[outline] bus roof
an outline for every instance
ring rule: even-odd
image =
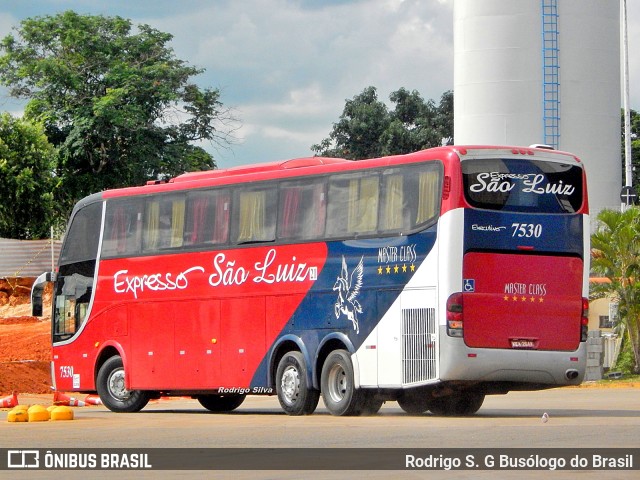
[[[186,173],[174,178],[172,182],[181,182],[233,176],[255,173],[267,172],[288,169],[325,165],[348,162],[353,161],[340,158],[320,157],[305,157],[295,159],[258,164],[244,165],[223,169]]]
[[[544,148],[526,147],[473,145],[465,146],[456,146],[437,147],[407,154],[375,158],[357,161],[328,157],[304,157],[286,160],[238,166],[222,169],[185,173],[169,180],[148,181],[146,185],[109,190],[100,193],[103,198],[150,194],[162,191],[174,191],[218,185],[225,185],[262,180],[328,173],[342,170],[347,171],[362,168],[382,167],[397,164],[433,160],[447,161],[451,156],[462,159],[482,155],[516,155],[545,157],[550,160],[579,162],[579,159],[572,154]],[[559,156],[568,158],[560,160]]]

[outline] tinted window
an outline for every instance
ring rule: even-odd
[[[326,205],[325,182],[321,179],[306,179],[285,182],[280,185],[280,198],[278,210],[278,238],[285,239],[297,239],[301,240],[322,238],[324,234],[326,214]]]
[[[147,198],[145,205],[145,210],[143,228],[143,250],[147,252],[180,247],[183,245],[184,236],[185,214],[185,195],[159,195]]]
[[[377,231],[379,192],[379,178],[378,174],[360,172],[352,174],[336,175],[330,178],[329,184],[327,228],[326,232],[328,237],[342,237],[362,234],[373,233]]]
[[[184,233],[184,246],[211,244],[215,245],[226,244],[228,240],[230,207],[230,194],[228,190],[211,190],[190,193],[187,195],[186,214],[186,223]]]
[[[106,257],[114,256],[138,254],[140,252],[142,232],[143,201],[139,198],[128,198],[124,199],[109,200],[107,203],[104,235],[102,249],[102,255]]]
[[[405,232],[413,230],[420,226],[424,226],[436,220],[440,210],[442,176],[440,163],[434,163],[399,167],[385,170],[382,175],[382,189],[380,207],[380,219],[379,224],[381,233]]]
[[[90,204],[77,211],[71,221],[69,229],[66,235],[63,249],[61,253],[60,264],[62,265],[93,260],[97,258],[98,249],[102,216],[102,202]]]
[[[275,241],[277,189],[274,184],[268,184],[259,187],[239,189],[235,194],[234,205],[234,223],[235,233],[234,237],[235,243],[240,244],[258,242]]]
[[[518,159],[475,159],[462,161],[462,167],[465,196],[471,206],[478,208],[519,212],[564,213],[572,213],[578,211],[582,204],[582,169],[578,166],[552,162]]]
[[[148,195],[137,197],[111,199],[107,202],[102,254],[105,258],[132,255],[207,249],[212,247],[276,241],[323,241],[329,238],[353,238],[361,236],[378,236],[402,234],[426,227],[437,221],[440,210],[442,186],[442,166],[438,161],[378,169],[240,185],[228,187]]]

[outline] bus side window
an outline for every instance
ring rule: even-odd
[[[146,202],[144,221],[143,247],[145,251],[156,251],[162,249],[182,247],[183,242],[185,215],[185,195],[157,195],[159,196],[149,197]]]
[[[106,257],[135,254],[140,252],[142,209],[142,202],[138,199],[129,199],[125,200],[111,200],[107,202],[105,226],[102,249],[102,255]]]
[[[418,225],[430,223],[438,216],[440,209],[441,187],[441,176],[437,170],[418,173],[418,202],[415,223]]]
[[[325,185],[323,181],[311,183],[307,181],[284,182],[280,187],[280,195],[278,211],[278,239],[296,239],[300,240],[321,239],[324,234],[326,212]]]
[[[186,207],[186,221],[184,233],[184,246],[210,244],[226,244],[228,240],[230,204],[230,195],[228,190],[212,190],[192,193],[188,195]]]
[[[234,224],[236,229],[235,236],[236,243],[240,244],[258,242],[267,242],[275,240],[276,221],[276,194],[277,190],[271,186],[266,186],[262,188],[247,188],[239,190],[236,194],[236,202],[234,199],[234,216],[238,219]]]
[[[409,228],[410,224],[410,217],[411,213],[408,207],[409,192],[405,192],[405,185],[409,183],[409,179],[398,169],[383,173],[383,190],[380,208],[380,229],[382,233],[389,232],[400,232]]]
[[[331,237],[350,236],[377,232],[379,193],[379,178],[377,174],[367,176],[348,174],[346,175],[337,175],[330,180],[329,189],[327,228],[327,236]]]

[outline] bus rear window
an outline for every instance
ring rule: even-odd
[[[579,166],[554,162],[525,159],[472,159],[461,162],[462,167],[465,197],[469,204],[476,208],[517,212],[556,213],[575,213],[581,208],[583,199],[582,182],[582,170]]]

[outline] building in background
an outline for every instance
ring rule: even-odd
[[[576,154],[585,162],[589,183],[589,196],[592,217],[604,208],[619,208],[622,177],[620,135],[621,88],[620,59],[620,0],[454,0],[454,139],[457,144],[527,145],[541,143]]]

